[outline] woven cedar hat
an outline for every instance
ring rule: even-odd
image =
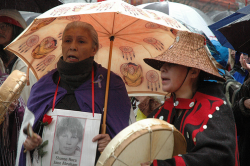
[[[0,22],[4,22],[12,24],[20,27],[24,29],[28,26],[27,25],[25,21],[19,12],[20,11],[18,11],[14,9],[1,9],[0,12]]]
[[[189,67],[191,67],[199,69],[205,72],[205,79],[213,79],[221,81],[225,81],[225,80],[218,72],[218,70],[215,63],[212,59],[214,59],[210,53],[206,46],[206,42],[205,37],[199,34],[194,33],[186,31],[178,31],[176,38],[174,42],[165,52],[158,56],[154,58],[146,58],[144,59],[145,63],[158,70],[160,70],[160,69],[165,62],[177,64]]]

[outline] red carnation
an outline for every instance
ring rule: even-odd
[[[45,114],[43,118],[43,121],[41,121],[45,124],[43,125],[49,125],[52,121],[53,120],[52,116],[50,116],[46,114]]]

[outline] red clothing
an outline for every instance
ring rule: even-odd
[[[239,166],[238,155],[238,149],[236,141],[236,132],[234,119],[231,108],[228,104],[220,86],[220,84],[208,82],[204,82],[203,87],[197,91],[192,99],[181,99],[177,98],[175,102],[175,107],[174,109],[173,98],[167,99],[164,104],[159,110],[155,110],[149,117],[155,117],[161,119],[163,119],[172,124],[184,135],[187,143],[187,154],[179,155],[164,161],[157,161],[158,166],[168,165],[179,166],[212,166],[216,165],[225,166]],[[183,109],[182,113],[178,117],[176,114],[176,110]]]

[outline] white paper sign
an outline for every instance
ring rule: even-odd
[[[43,133],[42,137],[43,141],[48,140],[48,145],[44,146],[42,151],[48,151],[42,158],[37,156],[38,150],[36,149],[33,154],[33,166],[42,166],[40,165],[47,166],[94,166],[95,159],[97,146],[97,142],[92,143],[92,139],[99,134],[99,131],[101,119],[101,114],[94,114],[90,113],[68,110],[56,109],[52,112],[51,110],[46,114],[52,116],[53,119],[51,123],[43,128]]]

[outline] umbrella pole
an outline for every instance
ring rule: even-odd
[[[113,46],[114,36],[111,36],[110,39],[110,46],[109,57],[108,66],[107,79],[106,84],[105,99],[104,106],[103,121],[101,128],[101,134],[105,134],[106,132],[106,118],[107,112],[108,96],[109,92],[110,76],[111,63],[112,55],[112,50]]]

